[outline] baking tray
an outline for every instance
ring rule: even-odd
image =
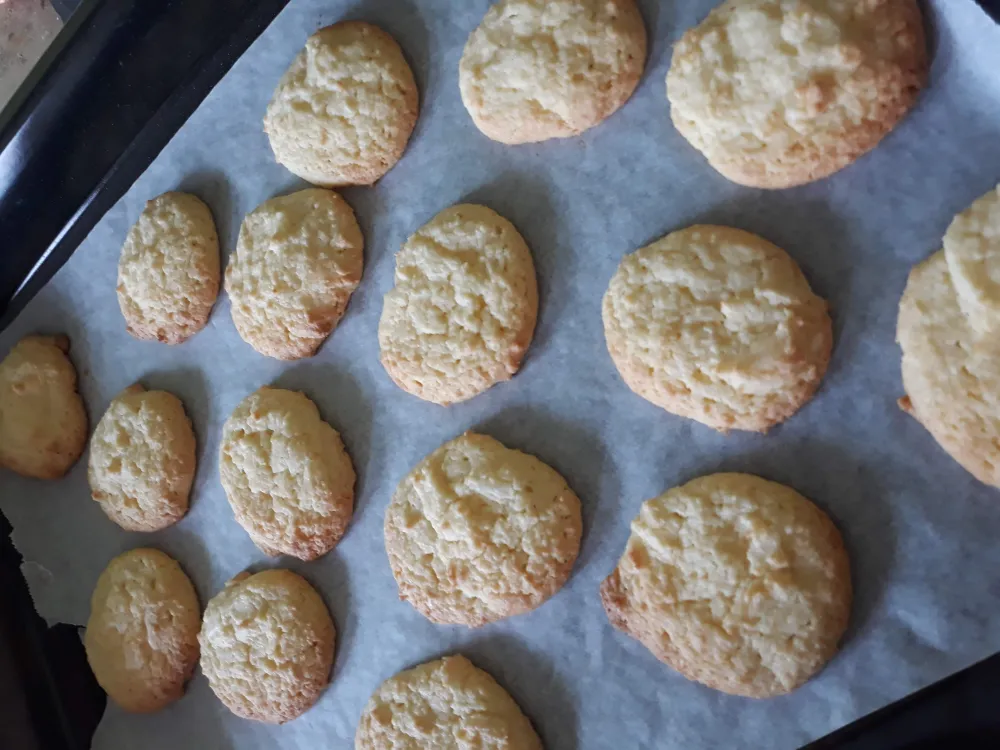
[[[125,0],[85,0],[11,105],[0,116],[0,328],[4,327],[65,261],[107,209],[116,202],[227,70],[288,1],[166,0],[158,4]],[[5,597],[0,607],[0,748],[84,748],[103,710],[104,698],[88,671],[75,627],[47,628],[33,611],[4,519],[0,518],[0,589]],[[1000,658],[998,654],[807,746],[864,750],[869,748],[1000,747],[1000,720],[995,709],[1000,693]],[[981,0],[980,5],[1000,19],[1000,0]]]

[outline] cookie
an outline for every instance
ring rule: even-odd
[[[459,82],[462,100],[478,129],[493,140],[511,145],[574,136],[596,125],[618,110],[633,93],[643,73],[647,48],[645,26],[634,0],[501,0],[493,5],[468,39],[459,66]]]
[[[254,574],[242,573],[232,579],[206,606],[199,641],[201,649],[201,668],[216,696],[238,717],[279,724],[297,718],[316,702],[329,682],[334,653],[335,628],[327,608],[317,591],[299,575],[287,570],[273,569]]]
[[[849,563],[839,531],[822,511],[791,488],[748,474],[726,473],[703,476],[644,503],[632,526],[625,552],[613,573],[602,583],[600,594],[610,622],[617,628],[640,641],[652,654],[687,678],[731,694],[762,699],[791,692],[817,673],[835,654],[849,619],[852,598]]]
[[[25,476],[43,479],[55,479],[64,475],[82,454],[87,438],[87,418],[82,399],[77,390],[77,373],[67,354],[71,345],[67,336],[28,336],[18,342],[0,364],[0,465]]]
[[[127,711],[146,713],[156,711],[181,698],[199,659],[198,635],[201,625],[199,602],[193,585],[176,561],[159,550],[142,548],[125,552],[112,560],[99,578],[91,599],[91,610],[84,637],[87,659],[98,682],[112,700]]]
[[[462,204],[444,210],[405,241],[396,258],[395,286],[385,297],[378,332],[381,362],[397,386],[422,399],[444,405],[467,400],[498,382],[508,380],[517,372],[534,332],[538,308],[537,282],[531,253],[521,235],[510,222],[485,206]]]
[[[721,431],[736,429],[764,432],[793,414],[814,395],[826,370],[832,347],[832,326],[825,302],[813,293],[796,262],[781,249],[754,234],[727,227],[697,225],[670,234],[623,258],[604,297],[602,314],[607,345],[615,365],[627,385],[640,396],[670,412],[692,419]]]
[[[1000,488],[1000,346],[995,336],[979,334],[962,311],[944,252],[940,250],[911,271],[899,308],[897,339],[902,351],[902,378],[906,395],[899,404],[924,426],[947,453],[981,482]]]
[[[384,528],[386,548],[400,596],[433,622],[474,627],[533,610],[555,594],[568,578],[579,551],[582,529],[580,501],[561,475],[535,457],[506,447],[491,437],[468,432],[436,449],[411,471],[398,486],[385,514]]]
[[[261,354],[283,360],[290,360],[311,356],[336,326],[361,278],[363,267],[363,238],[352,208],[334,191],[312,188],[268,200],[246,216],[240,230],[237,248],[226,269],[225,285],[232,302],[232,318],[241,337]]]
[[[863,2],[796,0],[726,0],[676,43],[666,85],[674,126],[725,178],[743,185],[764,188],[784,188],[816,181],[845,167],[876,146],[912,108],[927,81],[929,64],[921,11],[916,0],[870,0]]]
[[[421,750],[428,747],[437,750],[542,750],[542,745],[530,722],[507,692],[486,672],[477,668],[464,656],[456,655],[429,662],[402,672],[382,683],[365,707],[355,737],[355,750]]]
[[[264,128],[277,161],[302,179],[322,187],[372,184],[392,168],[404,151],[418,116],[418,90],[411,70],[397,42],[389,34],[368,22],[340,22],[315,32],[277,85],[265,115]]]
[[[92,497],[111,520],[126,530],[147,532],[159,530],[174,524],[186,514],[196,465],[196,442],[191,423],[180,400],[166,391],[147,391],[138,383],[126,389],[113,400],[99,422],[91,439],[88,476]]]
[[[352,516],[354,500],[355,471],[338,432],[322,419],[315,404],[301,392],[263,387],[242,401],[224,425],[220,456],[221,480],[236,519],[262,551],[272,556],[286,554],[305,560],[317,559],[334,547],[343,535]]]
[[[118,269],[117,298],[129,333],[137,338],[173,344],[181,343],[205,327],[218,294],[220,282],[220,253],[217,232],[210,209],[196,196],[179,192],[169,192],[147,202],[139,218],[129,231],[122,249]]]
[[[950,276],[956,291],[959,305],[968,318],[973,328],[982,333],[989,333],[1000,327],[1000,184],[971,205],[968,209],[957,215],[950,225],[944,238],[944,252]]]

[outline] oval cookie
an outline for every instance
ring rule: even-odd
[[[210,209],[196,196],[179,192],[169,192],[149,201],[128,234],[121,253],[118,269],[117,296],[128,332],[137,338],[177,345],[205,327],[218,294],[220,282],[220,256],[217,232]]]
[[[134,531],[155,531],[174,524],[186,514],[189,506],[189,495],[196,467],[196,443],[191,423],[180,400],[166,391],[147,391],[138,383],[126,389],[113,400],[99,422],[91,439],[88,476],[92,496],[109,518],[124,529]]]
[[[623,258],[604,297],[602,313],[607,347],[622,378],[635,393],[666,410],[723,431],[738,429],[763,432],[792,415],[814,395],[826,370],[832,347],[832,326],[825,302],[813,293],[795,261],[778,247],[748,232],[725,227],[699,225],[672,233]]]
[[[517,371],[534,332],[538,307],[537,283],[531,253],[521,235],[511,223],[485,206],[462,204],[443,210],[406,241],[396,257],[395,286],[385,297],[378,332],[381,362],[394,382],[404,390],[423,399],[445,405],[469,399],[500,381],[509,380]]]
[[[911,109],[928,78],[928,59],[922,15],[916,0],[873,0],[866,2],[813,2],[809,0],[728,0],[713,10],[703,22],[689,31],[676,43],[666,85],[674,126],[725,177],[740,184],[764,188],[785,188],[818,180],[840,170],[876,146]]]
[[[404,152],[418,115],[418,92],[411,70],[394,38],[372,24],[354,21],[338,23],[314,32],[279,83],[265,114],[264,127],[277,161],[304,180],[323,187],[372,184],[390,170]]]
[[[915,267],[910,274],[899,308],[897,336],[902,352],[902,380],[907,395],[900,404],[922,424],[949,455],[980,481],[1000,488],[1000,346],[993,335],[981,335],[962,312],[944,252],[940,251]]]
[[[472,750],[480,748],[495,750],[542,750],[542,745],[530,722],[507,692],[486,672],[477,668],[465,657],[458,655],[446,657],[406,670],[383,682],[365,707],[355,737],[355,750],[368,750],[433,748],[437,750]]]
[[[612,625],[640,641],[659,659],[688,678],[730,694],[762,698],[788,693],[803,684],[833,657],[849,620],[852,594],[848,559],[838,530],[821,510],[790,488],[749,474],[726,473],[703,476],[644,503],[632,526],[625,552],[616,569],[601,585],[601,597]]]
[[[956,290],[958,302],[973,328],[985,334],[1000,326],[1000,184],[955,217],[944,236],[944,252],[952,282]]]
[[[87,438],[87,417],[82,399],[77,390],[77,373],[67,354],[70,344],[67,336],[29,336],[20,340],[0,363],[0,465],[25,476],[43,479],[55,479],[63,476],[82,454]]]
[[[321,418],[315,404],[302,393],[264,386],[241,402],[224,426],[220,455],[220,472],[222,483],[237,520],[261,550],[270,555],[288,554],[304,560],[312,560],[331,550],[344,534],[353,512],[355,471],[338,433]]]
[[[580,501],[557,472],[533,456],[507,448],[491,437],[467,432],[430,453],[399,485],[386,511],[384,526],[386,548],[400,595],[433,622],[477,626],[535,609],[559,590],[567,580],[579,550],[582,528]]]
[[[363,268],[363,238],[352,208],[334,191],[313,188],[268,200],[246,216],[240,230],[237,248],[226,270],[225,287],[231,298],[233,321],[241,337],[261,354],[283,360],[291,360],[311,356],[336,326],[345,311],[349,298],[360,281]]]
[[[602,122],[625,103],[636,87],[644,69],[647,42],[644,24],[633,0],[501,0],[491,7],[477,29],[469,36],[459,66],[459,83],[463,103],[480,131],[493,140],[509,144],[527,143],[576,135]]]
[[[288,570],[274,569],[255,574],[243,573],[233,578],[206,606],[199,642],[201,647],[201,667],[215,695],[237,716],[264,722],[280,724],[297,718],[316,702],[329,682],[334,653],[335,628],[325,604],[314,588],[300,576]]]
[[[98,682],[112,700],[128,712],[154,712],[179,699],[198,662],[198,635],[200,628],[200,609],[196,593],[190,581],[176,561],[156,549],[141,548],[129,551],[113,559],[99,578],[91,599],[91,610],[84,638],[84,644],[89,664]]]

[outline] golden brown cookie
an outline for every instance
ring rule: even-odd
[[[138,383],[126,389],[113,400],[98,424],[90,443],[88,478],[92,496],[109,518],[124,529],[135,531],[155,531],[174,524],[186,514],[196,465],[196,443],[191,423],[180,400],[166,391],[147,391]]]
[[[580,500],[557,472],[533,456],[506,447],[485,434],[466,433],[433,451],[400,483],[385,514],[384,528],[386,548],[400,595],[433,622],[475,627],[536,608],[556,593],[567,580],[579,550],[582,530]]]
[[[486,672],[477,668],[464,656],[445,657],[402,672],[384,682],[370,699],[362,715],[355,737],[355,750],[486,750],[542,750],[542,745],[530,722],[507,692]]]
[[[351,21],[334,24],[314,32],[279,83],[265,114],[264,127],[277,161],[298,176],[318,186],[370,185],[384,175],[400,159],[415,125],[418,113],[418,93],[411,69],[394,37],[370,23]]]
[[[644,69],[647,44],[644,23],[634,0],[501,0],[490,7],[478,28],[469,36],[459,66],[459,84],[463,102],[479,130],[492,139],[511,145],[573,136],[595,126],[619,109],[634,92]]]
[[[128,333],[140,339],[156,340],[170,344],[180,343],[205,327],[218,294],[220,282],[220,257],[218,236],[212,215],[206,204],[194,195],[178,192],[168,192],[148,202],[136,223],[130,230],[122,249],[118,269],[117,295]]]
[[[87,438],[87,418],[83,402],[77,390],[77,373],[67,354],[70,344],[67,336],[27,336],[17,343],[0,364],[0,465],[25,476],[44,479],[54,479],[63,476],[82,454]]]
[[[521,235],[511,223],[485,206],[462,204],[445,209],[408,239],[396,256],[395,287],[386,294],[378,331],[381,362],[394,382],[407,392],[442,406],[466,400],[515,375],[533,336],[538,308],[537,282],[531,253]]]
[[[832,348],[832,325],[825,301],[814,294],[795,261],[781,249],[754,234],[728,227],[697,225],[670,234],[623,258],[604,296],[602,314],[607,345],[614,364],[628,386],[639,395],[669,412],[693,419],[721,431],[736,429],[764,432],[791,416],[814,395],[826,370]]]
[[[176,561],[156,549],[141,548],[131,550],[113,559],[99,578],[91,600],[91,609],[84,640],[88,660],[98,682],[112,700],[126,710],[134,712],[153,712],[179,699],[198,662],[198,635],[200,628],[200,609],[196,593],[190,581]]]
[[[932,435],[945,451],[976,478],[989,485],[1000,487],[1000,344],[994,335],[978,331],[962,311],[944,252],[940,251],[912,269],[899,308],[897,339],[902,351],[902,380],[907,395],[900,402]]]
[[[727,693],[762,699],[792,691],[813,676],[834,656],[849,619],[852,595],[848,558],[837,528],[821,510],[790,488],[749,474],[724,473],[701,477],[644,503],[618,566],[601,586],[601,597],[612,625],[640,641],[659,659],[686,677]]]
[[[765,188],[785,188],[821,179],[846,166],[876,146],[912,108],[927,79],[929,65],[921,11],[916,0],[868,0],[861,2],[798,0],[726,0],[676,43],[666,83],[674,126],[725,177],[740,184]]]
[[[261,550],[270,555],[288,554],[304,560],[312,560],[331,550],[344,534],[353,512],[355,471],[338,433],[322,419],[315,404],[301,392],[263,387],[242,401],[224,425],[220,456],[220,472],[222,483],[237,520]]]
[[[316,702],[329,682],[334,653],[335,629],[325,604],[314,588],[300,576],[288,570],[274,569],[254,574],[242,573],[228,582],[225,588],[207,603],[199,640],[201,651],[201,667],[214,693],[237,716],[264,722],[280,724],[297,718]]]
[[[240,230],[237,248],[226,269],[225,286],[232,303],[231,314],[239,335],[261,354],[283,360],[311,357],[340,321],[351,295],[360,281],[363,268],[363,238],[352,208],[334,191],[312,188],[268,200],[246,216]]]
[[[944,252],[952,282],[955,287],[959,304],[974,329],[987,334],[1000,328],[1000,184],[956,216],[944,236]]]

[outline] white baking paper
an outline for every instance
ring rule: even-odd
[[[150,535],[122,532],[88,497],[85,456],[64,480],[47,483],[0,475],[0,508],[11,521],[37,608],[48,620],[84,624],[93,585],[111,556],[133,547],[153,544],[179,559],[205,600],[246,566],[288,565],[316,584],[332,610],[339,634],[332,684],[313,710],[283,727],[264,726],[229,715],[199,673],[183,700],[153,716],[133,716],[110,706],[93,743],[99,750],[202,748],[349,748],[362,707],[381,681],[405,668],[450,652],[463,652],[501,681],[532,719],[549,750],[616,748],[795,748],[1000,649],[1000,492],[977,483],[939,449],[927,432],[895,405],[902,391],[894,332],[898,301],[910,267],[937,249],[951,217],[1000,180],[1000,30],[969,0],[934,0],[928,7],[934,50],[932,82],[914,112],[874,152],[829,180],[780,193],[741,188],[718,176],[671,126],[663,85],[674,40],[708,13],[715,1],[641,2],[651,41],[647,71],[635,96],[606,123],[574,139],[514,148],[489,141],[476,130],[460,101],[456,72],[464,41],[488,7],[488,0],[294,0],[197,110],[151,166],[0,339],[0,352],[29,332],[67,332],[92,423],[114,395],[133,382],[173,391],[185,402],[199,438],[199,464],[190,514],[172,529]],[[273,160],[260,123],[273,86],[311,31],[345,17],[377,22],[397,37],[414,68],[422,96],[420,119],[404,158],[376,187],[344,190],[366,233],[365,274],[341,324],[315,358],[290,365],[261,357],[237,336],[223,295],[207,329],[177,348],[128,337],[115,298],[116,264],[125,233],[148,198],[173,189],[194,191],[213,207],[227,255],[244,214],[266,199],[303,186]],[[856,602],[843,650],[818,677],[788,697],[763,702],[727,696],[681,678],[607,623],[597,588],[615,564],[641,502],[695,476],[721,470],[749,471],[791,485],[823,507],[840,526],[852,557]],[[672,230],[707,220],[760,233],[789,251],[833,309],[836,339],[832,365],[815,400],[767,436],[717,432],[659,410],[631,393],[617,375],[603,343],[600,300],[621,256]],[[433,625],[397,597],[382,539],[383,512],[397,483],[426,453],[469,428],[541,457],[565,475],[584,505],[585,539],[570,582],[536,612],[474,630]],[[483,202],[513,221],[534,251],[541,291],[540,323],[522,370],[512,381],[451,409],[424,403],[394,387],[378,362],[376,336],[382,296],[391,287],[395,252],[406,237],[440,210],[459,201]],[[343,436],[360,475],[356,515],[342,544],[319,561],[268,560],[235,522],[219,481],[216,460],[221,424],[241,399],[264,383],[304,390]]]

